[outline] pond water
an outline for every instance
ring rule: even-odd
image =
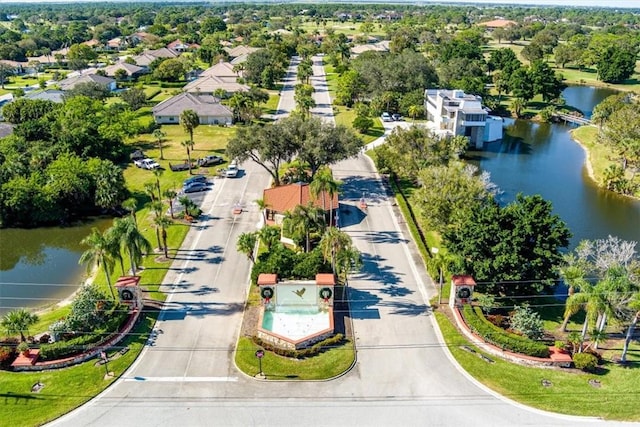
[[[553,203],[554,210],[567,224],[573,234],[571,244],[572,248],[583,239],[606,238],[609,234],[627,240],[640,241],[640,201],[624,197],[599,189],[589,177],[585,164],[586,155],[581,146],[571,139],[570,131],[574,126],[559,124],[543,124],[520,120],[511,120],[506,128],[503,140],[486,144],[484,150],[472,153],[478,158],[472,162],[491,173],[491,180],[501,188],[500,202],[508,203],[513,200],[519,191],[526,195],[539,194]],[[567,88],[563,93],[568,105],[578,108],[590,116],[594,106],[606,97],[616,92],[608,89],[576,86]]]

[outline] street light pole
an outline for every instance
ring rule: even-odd
[[[259,362],[259,371],[258,375],[262,376],[263,375],[262,368],[262,359],[264,356],[264,350],[260,350],[262,349],[255,351],[255,355]]]

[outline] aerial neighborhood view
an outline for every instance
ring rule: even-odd
[[[480,0],[476,2],[169,2],[0,2],[0,426],[521,426],[640,425],[640,42],[640,3],[633,1]]]

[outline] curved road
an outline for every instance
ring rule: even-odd
[[[547,414],[509,403],[477,385],[459,370],[443,346],[428,305],[428,299],[435,291],[419,261],[391,199],[387,196],[368,158],[360,156],[334,165],[335,176],[344,182],[340,222],[343,230],[351,235],[364,257],[364,270],[350,279],[348,297],[351,301],[357,351],[357,363],[349,373],[335,380],[322,382],[264,381],[248,378],[238,371],[233,364],[233,350],[240,328],[250,266],[245,256],[237,253],[235,243],[239,234],[254,229],[260,218],[259,208],[252,202],[261,197],[269,175],[254,164],[245,164],[243,174],[237,179],[217,180],[202,204],[206,217],[191,230],[165,281],[169,307],[162,312],[153,336],[134,365],[111,387],[90,402],[51,424],[57,426],[288,426],[292,425],[323,426],[343,425],[356,426],[562,426],[616,424]],[[317,108],[313,111],[328,120],[333,118],[328,91],[316,93]],[[313,84],[320,89],[326,83],[321,68],[321,58],[315,58]],[[364,213],[357,206],[363,192],[368,202],[368,212]],[[245,206],[242,215],[232,215],[232,208],[237,202]],[[290,111],[292,106],[283,101],[278,110]]]

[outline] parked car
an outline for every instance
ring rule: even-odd
[[[206,167],[220,164],[224,162],[224,160],[222,157],[215,155],[211,155],[198,159],[197,164],[201,167]]]
[[[194,183],[207,183],[207,179],[206,176],[202,175],[196,175],[187,179],[183,182],[183,186],[185,187],[190,185]]]
[[[396,113],[395,113],[393,114],[392,115],[392,119],[395,121],[402,121],[403,119],[403,118],[400,114]]]
[[[135,150],[134,152],[130,154],[130,159],[133,160],[141,160],[147,158],[143,151],[141,150]]]
[[[196,192],[205,191],[209,188],[206,182],[194,182],[190,184],[183,187],[182,192],[185,193],[192,193]]]
[[[143,158],[145,159],[134,160],[134,163],[137,167],[149,170],[159,169],[160,165],[152,159],[148,158]]]
[[[391,116],[388,112],[383,112],[381,116],[383,122],[389,122],[393,121],[392,117]]]
[[[175,164],[169,163],[169,165],[170,169],[174,172],[178,172],[196,168],[196,165],[192,162],[191,165],[188,163]]]
[[[234,160],[227,168],[225,171],[225,176],[231,178],[237,177],[239,171],[238,168],[237,164]]]

